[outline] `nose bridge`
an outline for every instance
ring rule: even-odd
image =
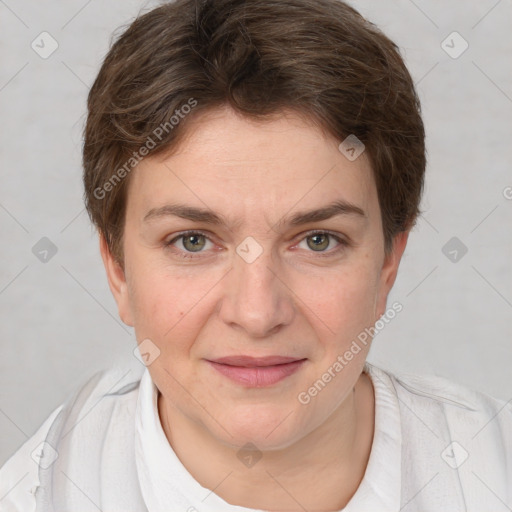
[[[275,331],[278,327],[289,323],[293,316],[293,301],[286,287],[279,276],[279,264],[273,261],[271,248],[260,243],[251,237],[247,237],[244,241],[237,246],[233,261],[233,269],[230,273],[230,283],[228,295],[224,297],[225,304],[222,309],[223,320],[231,324],[236,324],[245,330],[247,334],[256,337],[262,337]]]

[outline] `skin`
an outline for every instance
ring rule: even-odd
[[[158,407],[163,430],[176,454],[195,479],[231,504],[267,510],[337,510],[345,506],[360,485],[368,462],[374,432],[374,393],[370,378],[362,370],[370,342],[305,406],[297,399],[349,348],[356,336],[384,313],[409,233],[396,235],[391,253],[386,257],[378,198],[370,164],[364,153],[352,163],[337,149],[340,142],[294,113],[284,111],[270,120],[254,122],[225,107],[195,116],[187,126],[187,135],[171,155],[145,158],[131,174],[123,241],[124,269],[113,258],[101,236],[100,245],[109,283],[123,321],[134,328],[139,343],[148,338],[160,349],[160,355],[147,367],[159,391]],[[256,389],[233,382],[212,368],[207,360],[239,354],[256,356],[277,355],[307,359],[296,373],[271,386]],[[167,215],[144,221],[146,214],[171,202],[212,210],[226,218],[226,227]],[[296,226],[286,225],[286,219],[295,213],[323,207],[335,200],[345,200],[362,209],[365,215],[345,214]],[[254,238],[262,249],[261,255],[249,264],[235,250],[248,237]],[[245,467],[236,454],[247,442],[254,443],[262,457],[253,467]],[[188,230],[199,230],[208,237],[199,236],[187,244],[179,235]],[[349,244],[341,245],[334,237],[309,234],[313,230],[331,231]]]

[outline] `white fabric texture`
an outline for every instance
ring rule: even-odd
[[[140,374],[135,375],[133,370],[116,368],[96,374],[69,400],[54,411],[38,430],[0,469],[0,512],[7,512],[118,512],[254,512],[256,510],[229,504],[213,492],[201,486],[181,463],[166,438],[159,419],[157,403],[158,392],[147,369],[141,366]],[[436,511],[500,512],[510,511],[512,506],[512,408],[510,404],[462,386],[443,378],[431,376],[394,375],[367,362],[364,369],[371,378],[375,392],[375,431],[369,460],[363,480],[343,512],[417,512]],[[44,453],[38,465],[31,455],[41,445]]]

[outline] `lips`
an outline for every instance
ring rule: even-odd
[[[290,363],[299,360],[298,358],[278,356],[274,356],[256,357],[240,355],[241,356],[233,356],[225,357],[213,360],[213,362],[232,366],[245,367],[264,367],[277,365]]]
[[[299,359],[291,357],[275,356],[256,357],[240,355],[241,356],[231,356],[207,361],[216,371],[240,385],[247,387],[259,388],[271,386],[290,376],[300,369],[306,359]]]

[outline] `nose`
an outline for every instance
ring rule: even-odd
[[[265,248],[262,253],[253,261],[246,259],[238,254],[234,254],[232,270],[226,275],[219,313],[220,319],[232,328],[243,330],[248,337],[255,338],[265,338],[276,333],[285,326],[292,322],[295,312],[293,294],[291,290],[286,284],[286,280],[280,265],[273,264],[271,251]]]

